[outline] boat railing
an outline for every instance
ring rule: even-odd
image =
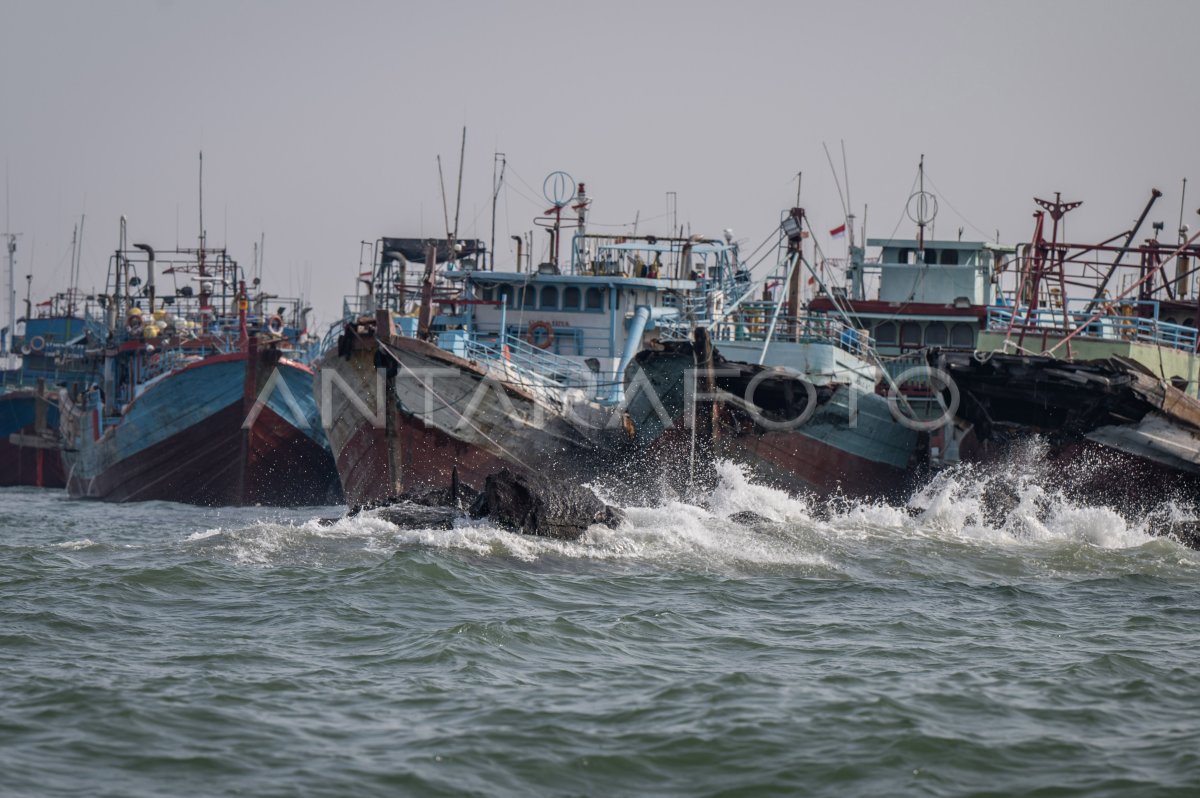
[[[914,350],[895,356],[878,358],[878,366],[891,379],[886,381],[896,385],[903,392],[907,394],[914,392],[928,392],[933,386],[928,359],[928,350],[922,349]]]
[[[145,367],[141,370],[140,380],[143,384],[163,374],[169,373],[185,363],[185,358],[195,359],[195,354],[185,354],[181,349],[168,349],[151,355],[147,360]]]
[[[580,363],[550,352],[531,344],[520,337],[505,333],[482,338],[472,337],[465,342],[465,352],[468,359],[483,363],[502,367],[505,382],[535,391],[549,390],[559,392],[572,388],[582,389],[590,393],[595,390],[596,379],[594,374]]]
[[[318,352],[318,356],[323,353],[331,351],[335,346],[346,325],[344,318],[331,323],[321,340]]]
[[[1030,309],[1025,306],[990,306],[987,313],[987,330],[992,331],[1012,331],[1039,334],[1066,334],[1083,327],[1077,338],[1138,342],[1191,352],[1197,350],[1198,332],[1195,327],[1159,320],[1158,315],[1158,302],[1130,301],[1104,308],[1107,312],[1095,318],[1095,311],[1089,312],[1084,304],[1088,300],[1079,300],[1080,310],[1073,309],[1069,300],[1066,309],[1059,307]],[[1144,316],[1137,313],[1138,305],[1149,306],[1151,316]]]
[[[775,314],[775,302],[743,302],[736,311],[716,326],[714,337],[718,339],[754,342],[765,341],[770,334],[772,342],[829,343],[855,355],[863,356],[872,348],[872,340],[866,331],[853,328],[833,316],[818,313],[797,315]]]

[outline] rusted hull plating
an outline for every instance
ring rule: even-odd
[[[464,484],[480,490],[487,476],[505,467],[518,472],[567,473],[580,480],[602,472],[606,463],[597,432],[572,424],[559,409],[490,373],[485,366],[459,358],[425,341],[393,336],[381,344],[370,332],[349,330],[335,353],[327,353],[321,361],[315,389],[320,401],[328,403],[327,432],[348,504],[359,506],[383,503],[403,493],[447,485],[455,468]]]
[[[312,373],[306,368],[267,354],[234,354],[213,356],[170,375],[127,406],[119,422],[100,429],[100,407],[80,408],[61,398],[68,411],[64,418],[68,491],[71,496],[118,502],[158,500],[203,505],[257,505],[289,506],[337,503],[341,497],[336,470],[319,425],[319,415],[308,390]],[[277,385],[251,419],[251,412],[269,377],[278,371]]]
[[[22,486],[60,488],[66,484],[62,458],[61,445],[57,430],[58,422],[58,405],[46,397],[39,398],[37,390],[19,389],[0,395],[0,486]]]

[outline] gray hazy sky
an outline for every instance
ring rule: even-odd
[[[131,239],[165,247],[195,244],[197,225],[197,152],[205,151],[205,227],[248,268],[254,241],[265,232],[265,277],[272,291],[292,293],[307,285],[322,322],[333,320],[358,271],[359,241],[386,235],[442,235],[444,230],[435,156],[442,154],[452,214],[461,127],[469,128],[459,236],[489,238],[493,151],[508,154],[508,187],[500,197],[497,231],[498,267],[514,262],[508,235],[531,229],[544,175],[560,168],[588,185],[595,223],[615,232],[641,214],[641,231],[665,233],[666,191],[677,192],[679,222],[710,236],[729,226],[753,249],[795,199],[795,172],[804,171],[803,202],[819,231],[840,224],[842,213],[821,142],[840,163],[839,140],[847,147],[852,202],[859,214],[867,203],[870,235],[890,236],[901,218],[921,152],[942,203],[936,233],[979,239],[977,228],[1011,243],[1029,238],[1033,195],[1085,200],[1068,227],[1072,238],[1095,239],[1128,227],[1154,186],[1166,192],[1151,218],[1177,226],[1180,178],[1189,177],[1188,221],[1195,227],[1200,196],[1196,71],[1200,3],[1190,2],[552,2],[77,2],[0,0],[0,140],[9,175],[11,228],[20,233],[18,273],[27,274],[31,256],[37,298],[66,286],[72,226],[87,213],[82,288],[101,285],[121,214],[128,216]]]

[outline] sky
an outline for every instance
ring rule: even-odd
[[[335,321],[359,271],[360,243],[384,236],[445,236],[439,154],[453,223],[462,128],[467,127],[459,237],[491,239],[494,153],[504,153],[509,166],[497,201],[496,268],[513,268],[513,235],[528,231],[547,205],[540,192],[545,175],[560,169],[587,185],[595,231],[667,234],[668,192],[675,192],[678,223],[692,233],[715,236],[730,227],[748,251],[769,237],[798,192],[817,232],[840,225],[845,213],[824,147],[848,179],[849,202],[870,236],[916,235],[904,214],[921,155],[939,206],[935,235],[1023,243],[1031,236],[1034,195],[1084,201],[1067,219],[1070,239],[1103,239],[1129,228],[1155,187],[1164,192],[1149,219],[1178,227],[1182,178],[1189,180],[1184,223],[1200,224],[1200,111],[1194,78],[1200,2],[1138,2],[710,2],[363,2],[120,0],[0,0],[0,144],[7,174],[3,224],[18,238],[17,285],[32,271],[34,301],[67,287],[72,231],[84,215],[81,288],[102,287],[123,214],[132,239],[161,248],[194,246],[198,230],[198,158],[204,153],[204,218],[210,244],[223,245],[248,269],[255,241],[264,240],[263,279],[271,293],[308,296],[322,324]],[[844,244],[823,240],[833,256]]]

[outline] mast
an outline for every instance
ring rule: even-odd
[[[440,156],[440,153],[437,157],[437,162],[444,216],[444,221],[446,233],[446,239],[452,246],[451,235],[451,231],[448,213],[448,207],[445,189],[444,180]]]
[[[465,157],[465,143],[467,130],[466,126],[463,127],[456,197],[456,210],[453,234],[449,243],[449,251],[448,258],[453,259],[459,232],[459,223],[461,204],[461,193],[463,173],[463,169]]]
[[[506,157],[504,153],[494,153],[493,179],[492,214],[491,237],[489,247],[491,271],[495,270],[494,260],[495,248],[496,216],[498,196],[503,182],[506,165]],[[498,161],[500,166],[498,177],[496,166]],[[519,258],[517,271],[520,271]]]
[[[8,267],[9,315],[9,324],[7,340],[7,353],[11,356],[14,352],[15,322],[15,291],[14,280],[15,266],[16,234],[6,231],[7,241]],[[5,230],[11,230],[9,215],[11,207],[9,195],[9,186],[8,167],[6,163],[5,198]]]
[[[418,319],[418,338],[422,340],[429,340],[431,336],[430,330],[433,316],[432,304],[434,288],[436,262],[437,258],[437,245],[435,239],[430,239],[427,243],[425,268],[422,283],[421,302]]]
[[[1175,292],[1181,300],[1185,298],[1192,282],[1189,272],[1190,261],[1186,253],[1181,253],[1176,260],[1176,287]],[[1183,221],[1186,192],[1187,178],[1185,177],[1182,182],[1178,231],[1178,244],[1182,245],[1186,240],[1189,228],[1184,225]]]
[[[12,356],[15,352],[14,342],[15,334],[15,325],[16,317],[15,312],[16,302],[15,279],[15,266],[16,234],[7,233],[8,275],[9,323],[7,341],[7,353]]]
[[[71,255],[69,273],[67,310],[68,317],[72,314],[73,290],[75,283],[75,275],[79,230],[77,224],[73,230],[71,245]]]
[[[200,308],[201,323],[204,324],[204,314],[210,298],[208,288],[209,284],[206,280],[205,245],[205,234],[203,220],[203,154],[200,150],[199,157],[199,236],[198,269],[200,296],[199,304]]]
[[[926,222],[922,207],[918,212],[918,258],[924,263],[924,231]],[[923,205],[925,194],[923,185],[924,167],[924,157],[921,153],[919,165],[919,190],[918,188],[919,205]]]

